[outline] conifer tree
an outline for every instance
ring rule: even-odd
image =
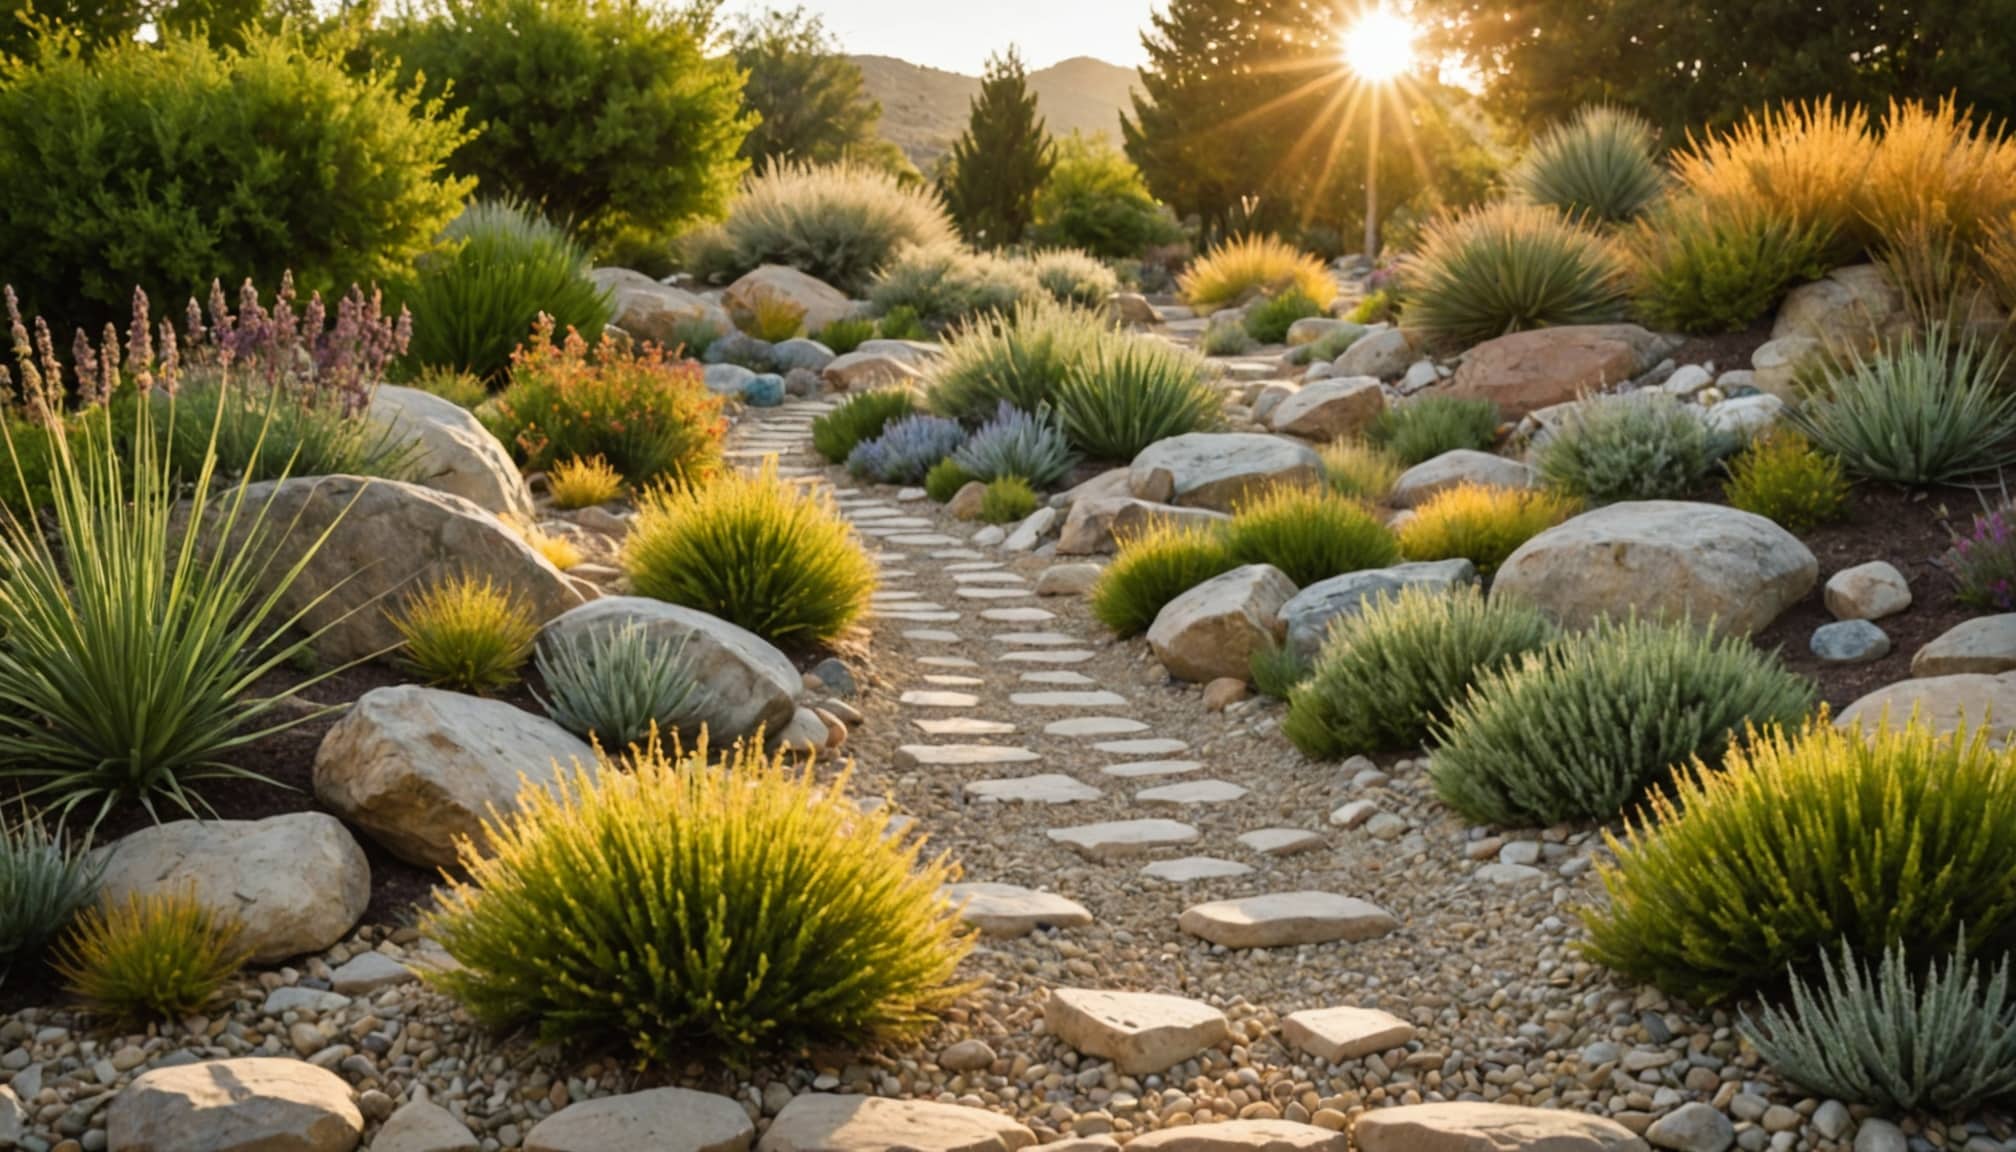
[[[1026,71],[1017,51],[1011,47],[1005,55],[991,58],[979,93],[972,101],[968,128],[954,145],[940,188],[962,233],[975,245],[997,248],[1020,242],[1033,220],[1035,195],[1048,177],[1054,162],[1054,148],[1027,84]]]

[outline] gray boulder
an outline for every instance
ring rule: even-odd
[[[733,331],[734,327],[725,310],[718,304],[699,295],[663,284],[641,273],[622,268],[606,267],[591,270],[588,277],[611,296],[614,306],[614,324],[639,339],[670,347],[681,344],[680,326],[691,321],[706,322],[717,334]]]
[[[1474,564],[1464,558],[1428,562],[1407,562],[1390,567],[1344,574],[1318,582],[1300,590],[1283,605],[1281,613],[1290,650],[1302,660],[1312,660],[1320,650],[1336,620],[1358,614],[1372,603],[1410,587],[1445,593],[1479,582]]]
[[[1149,501],[1230,512],[1239,501],[1275,486],[1314,487],[1322,482],[1322,459],[1310,446],[1284,437],[1247,433],[1191,433],[1159,441],[1139,453],[1131,464],[1130,489],[1132,496]]]
[[[1400,476],[1388,498],[1395,508],[1415,508],[1443,491],[1467,484],[1506,489],[1527,489],[1537,486],[1536,474],[1529,464],[1490,453],[1469,449],[1458,449],[1443,453],[1409,469]]]
[[[419,389],[384,384],[376,390],[369,407],[369,416],[401,438],[417,441],[417,484],[459,496],[494,514],[529,520],[535,515],[531,494],[505,447],[469,411],[445,399]]]

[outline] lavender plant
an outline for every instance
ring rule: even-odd
[[[877,438],[855,445],[847,458],[847,469],[856,477],[877,482],[913,484],[921,481],[932,467],[958,450],[967,438],[959,422],[949,418],[918,414],[891,422]]]
[[[2016,611],[2016,532],[2012,532],[2010,508],[2005,506],[1974,517],[1971,530],[1967,535],[1956,537],[1944,563],[1958,585],[1958,597],[1964,604],[2000,612]]]
[[[1046,404],[1033,415],[1002,401],[993,419],[982,425],[951,457],[975,478],[988,481],[1006,477],[1020,477],[1036,488],[1052,488],[1068,475],[1077,461],[1066,438],[1055,422]]]

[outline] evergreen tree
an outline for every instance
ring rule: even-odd
[[[909,166],[897,148],[877,134],[882,107],[866,93],[860,68],[843,54],[818,17],[801,8],[772,10],[744,21],[731,36],[730,49],[735,61],[747,74],[743,90],[744,109],[761,118],[742,144],[741,155],[759,169],[778,159],[823,164],[850,158],[897,169]]]
[[[1006,55],[990,59],[980,92],[971,102],[969,126],[954,146],[940,188],[956,221],[970,242],[996,248],[1020,242],[1033,220],[1035,196],[1048,177],[1054,162],[1054,148],[1026,81],[1026,73],[1018,52],[1012,46]]]

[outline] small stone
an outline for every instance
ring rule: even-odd
[[[1034,587],[1038,596],[1054,596],[1081,595],[1089,591],[1098,580],[1102,571],[1099,565],[1088,563],[1055,564],[1039,574]]]
[[[1883,629],[1865,619],[1851,619],[1832,622],[1817,628],[1810,640],[1809,647],[1814,656],[1829,664],[1862,664],[1881,659],[1891,651],[1891,641]]]
[[[947,511],[956,518],[963,521],[970,521],[979,519],[988,484],[975,480],[962,486],[947,505]]]
[[[1767,1108],[1761,1119],[1761,1124],[1767,1132],[1773,1133],[1793,1131],[1802,1125],[1803,1119],[1797,1111],[1787,1106],[1774,1104]]]
[[[962,918],[989,936],[1004,938],[1025,936],[1041,927],[1067,928],[1089,926],[1094,919],[1082,905],[1058,895],[1007,884],[991,883],[964,883],[946,886],[945,894],[955,906],[963,903]]]
[[[463,1124],[444,1108],[425,1100],[414,1100],[395,1111],[379,1131],[371,1146],[372,1152],[478,1152],[480,1144]]]
[[[1377,806],[1371,800],[1353,800],[1332,811],[1329,822],[1334,826],[1351,830],[1361,825],[1377,812]]]
[[[1903,611],[1911,605],[1913,598],[1907,579],[1892,565],[1881,561],[1872,561],[1836,572],[1824,585],[1824,600],[1829,611],[1839,620],[1877,620]]]
[[[1231,705],[1247,698],[1249,694],[1249,686],[1245,680],[1237,677],[1219,677],[1206,685],[1203,695],[1203,702],[1206,709],[1212,712],[1222,712]]]
[[[1902,1130],[1895,1124],[1887,1120],[1871,1117],[1861,1122],[1854,1141],[1854,1152],[1908,1152],[1909,1142]]]
[[[368,951],[359,954],[335,969],[331,976],[331,984],[336,992],[349,996],[367,995],[385,988],[417,981],[418,976],[400,962],[380,952]]]
[[[1852,1117],[1846,1105],[1840,1101],[1830,1099],[1822,1103],[1811,1118],[1812,1127],[1824,1138],[1830,1140],[1840,1140],[1853,1125]]]
[[[1111,1060],[1124,1075],[1144,1075],[1162,1072],[1232,1038],[1229,1022],[1220,1010],[1196,1001],[1168,995],[1059,987],[1052,991],[1044,1009],[1045,1028],[1079,1052]]]
[[[1734,1125],[1723,1113],[1707,1103],[1690,1102],[1652,1123],[1645,1133],[1646,1138],[1653,1146],[1678,1152],[1725,1152],[1735,1141]]]
[[[937,1061],[941,1067],[952,1072],[976,1071],[989,1068],[997,1057],[992,1048],[981,1040],[970,1038],[949,1046],[940,1053]]]

